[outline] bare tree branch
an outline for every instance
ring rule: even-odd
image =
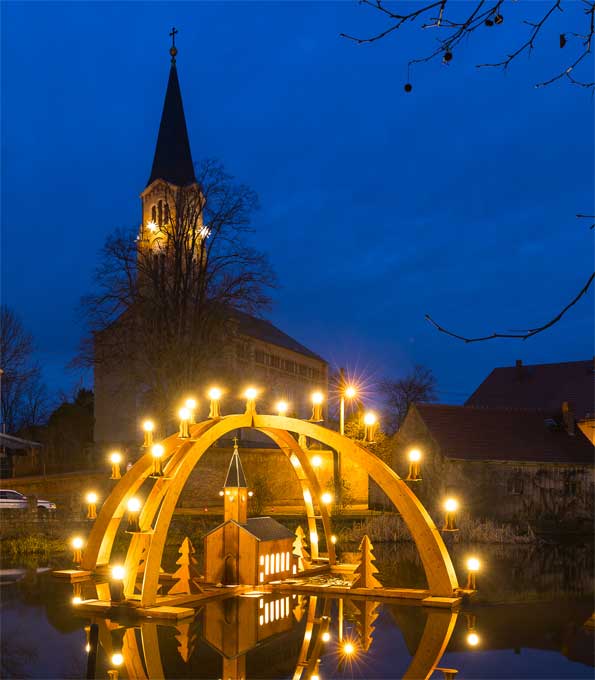
[[[558,314],[545,324],[536,328],[506,332],[495,332],[487,336],[473,337],[467,337],[451,331],[443,327],[439,324],[428,314],[424,315],[426,319],[439,331],[454,338],[461,340],[466,343],[479,342],[499,338],[513,338],[525,340],[546,330],[554,325],[561,320],[568,310],[572,308],[588,291],[595,278],[595,271],[590,276],[585,284],[578,293]]]
[[[408,66],[430,61],[441,55],[445,64],[451,61],[454,49],[477,30],[500,25],[504,22],[502,11],[505,0],[477,0],[472,3],[455,3],[451,0],[441,0],[422,4],[416,3],[412,12],[400,12],[392,11],[383,0],[361,0],[361,4],[371,7],[389,21],[389,25],[377,33],[366,36],[356,36],[345,32],[339,35],[360,45],[373,43],[385,38],[405,26],[427,17],[427,22],[420,25],[421,29],[438,29],[437,46],[428,55],[408,60]],[[592,42],[594,33],[595,0],[582,0],[587,23],[585,31],[567,31],[560,34],[559,47],[564,48],[571,38],[580,41],[582,51],[564,67],[557,75],[537,83],[535,87],[543,87],[564,78],[574,85],[591,89],[595,88],[595,81],[582,79],[575,77],[575,70],[591,53]],[[550,24],[553,16],[563,12],[563,0],[553,0],[543,15],[535,20],[523,20],[524,24],[530,27],[528,38],[504,58],[496,62],[477,64],[478,68],[485,67],[500,67],[506,70],[516,58],[525,53],[531,53],[545,26]],[[438,16],[432,16],[432,11],[439,9]]]

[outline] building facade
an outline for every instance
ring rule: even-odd
[[[241,389],[251,383],[263,390],[262,398],[270,401],[269,410],[276,400],[283,398],[290,402],[296,415],[305,415],[311,392],[316,389],[328,390],[328,365],[325,360],[267,321],[230,309],[229,316],[229,337],[218,361],[224,374],[232,377],[235,394],[230,394],[226,406],[233,412]],[[177,53],[174,49],[153,163],[147,186],[141,194],[142,221],[138,236],[139,249],[152,255],[157,268],[167,239],[167,227],[175,218],[175,211],[180,209],[180,196],[186,196],[185,210],[193,201],[200,206],[201,192],[195,175],[175,59]],[[95,340],[94,386],[95,394],[95,416],[94,441],[100,451],[115,445],[134,452],[141,438],[140,422],[147,414],[143,412],[142,387],[135,376],[106,347],[115,345],[106,341],[106,335],[96,334]],[[199,209],[196,219],[201,238],[208,239],[208,227],[204,227]],[[207,389],[207,385],[201,384],[201,375],[196,375],[197,389]],[[102,333],[117,333],[117,321],[113,328]]]

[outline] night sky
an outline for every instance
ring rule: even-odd
[[[423,318],[426,311],[445,325],[468,335],[542,324],[567,303],[586,280],[593,265],[593,230],[574,213],[593,213],[593,97],[589,91],[562,82],[537,90],[533,83],[556,74],[564,66],[557,34],[579,29],[580,3],[572,3],[544,36],[530,60],[522,56],[507,72],[474,68],[477,62],[498,60],[527,36],[512,14],[542,11],[544,2],[521,3],[507,8],[504,26],[479,31],[446,67],[438,61],[414,68],[412,94],[404,93],[408,58],[425,55],[434,37],[411,28],[372,46],[359,47],[337,36],[341,31],[362,33],[384,26],[378,14],[354,2],[314,3],[39,3],[2,3],[2,301],[16,310],[33,333],[50,390],[71,389],[81,376],[66,370],[83,333],[77,302],[91,287],[100,247],[113,228],[140,223],[139,197],[149,176],[169,68],[169,29],[178,27],[178,68],[194,159],[218,157],[232,174],[258,191],[262,208],[255,217],[255,243],[269,254],[281,282],[270,318],[284,330],[331,361],[375,379],[404,374],[415,362],[430,366],[438,376],[441,401],[460,403],[494,366],[512,364],[517,357],[529,363],[585,359],[593,355],[593,291],[555,329],[527,341],[493,341],[468,346],[436,332]]]

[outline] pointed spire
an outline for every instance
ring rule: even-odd
[[[239,455],[237,438],[234,438],[234,449],[228,470],[224,488],[246,488],[247,484]]]
[[[172,29],[171,64],[169,77],[152,168],[151,174],[147,185],[158,179],[164,180],[176,186],[186,186],[196,182],[185,118],[180,87],[177,74],[176,63],[177,48],[175,46],[175,37],[176,29]]]

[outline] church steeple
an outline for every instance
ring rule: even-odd
[[[247,513],[248,491],[246,481],[239,454],[237,441],[237,437],[234,441],[234,449],[228,470],[224,486],[224,521],[233,520],[241,524],[245,524],[247,520]]]
[[[177,73],[176,62],[177,49],[175,45],[175,39],[176,29],[172,29],[171,65],[154,158],[151,173],[147,186],[159,179],[177,187],[183,187],[196,183],[179,82]]]

